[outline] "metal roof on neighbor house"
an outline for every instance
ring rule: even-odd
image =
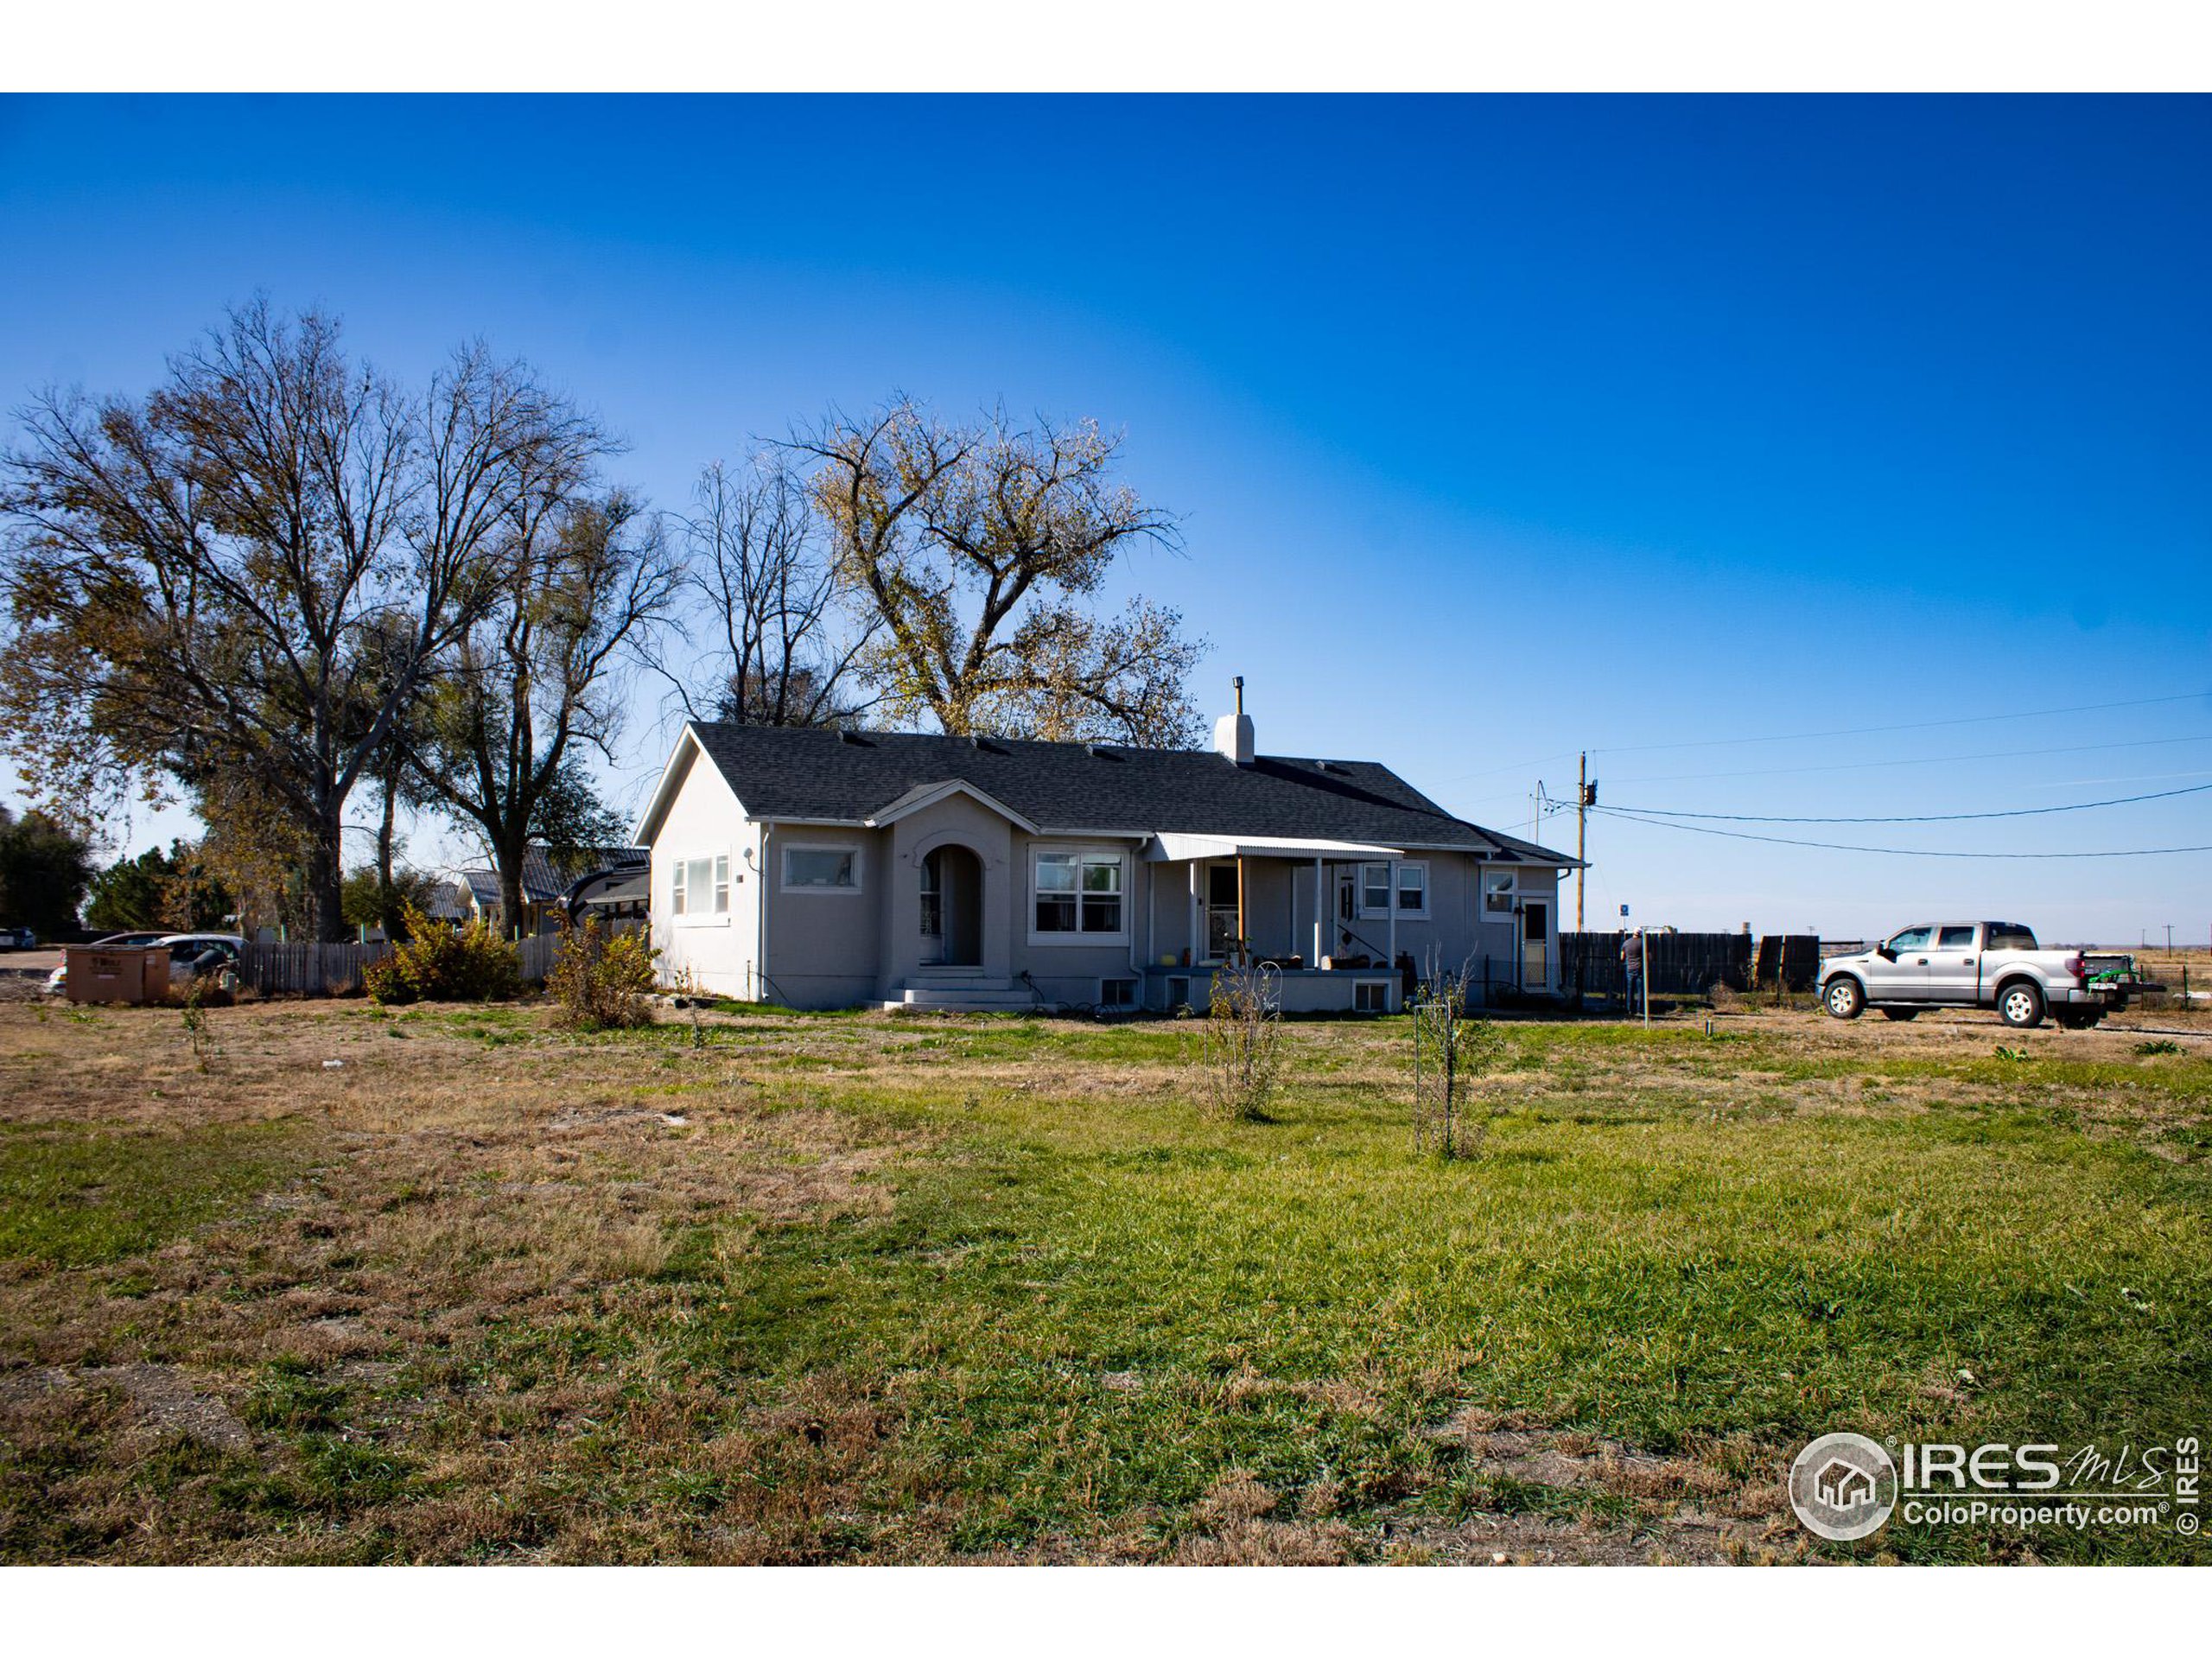
[[[1409,849],[1458,849],[1498,860],[1572,865],[1571,857],[1452,817],[1379,763],[1264,756],[1242,767],[1216,752],[887,733],[861,734],[696,722],[689,728],[752,817],[863,823],[913,791],[958,780],[1048,830],[1145,835],[1169,832],[1220,837],[1362,842]]]
[[[582,849],[557,861],[543,846],[532,846],[526,850],[521,878],[522,894],[525,903],[549,903],[562,898],[579,880],[597,873],[646,865],[650,859],[649,849],[631,847]],[[480,909],[496,910],[500,903],[499,880],[496,870],[478,868],[461,871],[461,876]]]

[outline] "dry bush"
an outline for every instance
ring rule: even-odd
[[[407,938],[395,944],[390,956],[369,964],[364,971],[364,988],[378,1004],[391,1005],[424,1001],[481,1001],[510,1000],[521,989],[519,958],[515,947],[502,938],[480,915],[457,931],[431,920],[410,903],[402,904]]]
[[[1281,1018],[1279,970],[1266,963],[1247,962],[1223,966],[1213,976],[1206,1023],[1198,1050],[1206,1096],[1216,1107],[1239,1121],[1262,1121],[1277,1084],[1281,1065]]]
[[[656,989],[655,951],[641,932],[607,938],[596,917],[588,917],[581,925],[564,925],[562,946],[546,981],[547,992],[556,1006],[560,1022],[585,1030],[634,1028],[654,1023],[650,997]]]

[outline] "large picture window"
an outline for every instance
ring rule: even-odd
[[[1118,852],[1066,852],[1039,850],[1033,857],[1034,904],[1033,933],[1046,940],[1110,939],[1124,935],[1125,858]]]
[[[783,849],[783,886],[786,891],[857,892],[860,887],[859,849],[855,846],[791,844]]]

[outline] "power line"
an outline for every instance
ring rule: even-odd
[[[1588,753],[1618,754],[1883,734],[2151,706],[2212,697],[2212,692],[2200,691],[2046,709],[2011,711],[1999,714],[1889,725],[1761,736],[1700,740],[1603,749],[1593,747]]]
[[[1616,783],[1637,784],[1647,782],[1712,780],[1769,777],[1850,770],[1880,769],[1897,766],[1959,763],[1994,759],[2026,758],[2212,741],[2212,733],[2144,740],[2126,740],[2105,743],[2034,747],[1967,754],[1896,758],[1863,761],[1679,774],[1643,775],[1616,779]]]
[[[1618,817],[1625,820],[1710,836],[1789,846],[1886,855],[1956,859],[2023,860],[2102,859],[2212,852],[2212,845],[2074,852],[2014,852],[1985,853],[1866,846],[1760,835],[1643,816],[1637,812],[1616,808],[1594,806],[1589,810]]]
[[[2212,791],[2212,783],[2101,801],[2031,808],[1954,814],[1834,817],[1725,814],[1653,808],[1617,808],[1653,817],[1672,819],[1681,818],[1741,823],[1891,823],[1957,822],[2021,817],[2083,810]]]

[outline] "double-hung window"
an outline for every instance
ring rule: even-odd
[[[1483,875],[1484,909],[1486,915],[1510,917],[1514,911],[1516,883],[1515,873],[1510,870],[1500,871],[1485,869]]]
[[[1360,904],[1362,916],[1387,917],[1392,913],[1394,897],[1395,912],[1401,917],[1423,917],[1427,913],[1427,865],[1421,861],[1401,861],[1397,866],[1394,889],[1391,864],[1378,862],[1361,865]]]
[[[1124,935],[1124,855],[1116,852],[1071,852],[1039,850],[1033,855],[1033,935],[1048,940],[1109,939]]]
[[[730,860],[725,854],[677,861],[673,866],[671,912],[674,916],[694,919],[728,916],[730,906]]]

